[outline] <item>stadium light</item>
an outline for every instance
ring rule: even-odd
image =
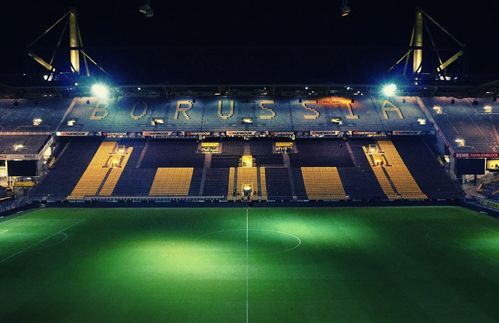
[[[145,0],[143,6],[142,4],[139,8],[139,12],[143,14],[145,18],[150,18],[154,16],[154,12],[151,6],[150,5],[150,0]]]
[[[92,95],[100,99],[109,99],[110,94],[110,90],[108,86],[104,84],[100,83],[95,83],[97,84],[92,85],[91,90]]]
[[[391,83],[391,84],[384,85],[382,88],[382,94],[387,97],[391,97],[395,96],[397,92],[397,88],[396,84]]]
[[[351,10],[349,4],[348,5],[348,0],[342,0],[341,7],[341,16],[344,17],[348,16],[349,15]]]
[[[14,151],[16,151],[16,152],[24,148],[24,145],[22,144],[14,144],[13,147]]]
[[[461,137],[455,139],[455,143],[456,143],[458,147],[465,147],[465,142],[464,138],[459,138]]]

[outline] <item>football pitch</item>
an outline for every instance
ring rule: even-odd
[[[374,208],[115,208],[51,208],[32,210],[0,220],[0,322],[6,322],[499,322],[499,222],[495,219],[460,207],[378,207]]]

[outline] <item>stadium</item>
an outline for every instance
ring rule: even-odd
[[[499,265],[497,258],[499,247],[499,116],[499,82],[460,82],[454,69],[465,48],[425,11],[417,9],[409,50],[392,68],[403,76],[374,84],[356,83],[152,83],[114,82],[84,48],[76,9],[72,8],[41,36],[52,33],[58,24],[64,25],[56,50],[64,54],[48,60],[31,44],[26,55],[39,71],[33,84],[27,74],[0,76],[0,321],[105,322],[374,322],[496,322],[499,318]],[[427,73],[421,68],[432,65],[426,45],[436,47],[429,25],[442,29],[457,45]],[[157,19],[149,0],[140,7],[141,19]],[[342,20],[351,15],[349,1],[340,1]],[[60,39],[70,39],[65,50]]]

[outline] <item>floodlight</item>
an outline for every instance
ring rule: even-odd
[[[102,99],[108,99],[110,95],[110,90],[108,86],[104,84],[100,83],[95,83],[97,84],[92,85],[91,90],[92,95],[97,98]]]
[[[242,118],[242,123],[245,124],[251,124],[253,123],[253,119],[250,117],[246,117]]]
[[[142,4],[139,8],[139,12],[143,14],[145,18],[150,18],[154,16],[154,12],[150,5],[150,1],[148,0],[146,0],[143,5]]]
[[[343,124],[342,119],[341,117],[332,117],[331,120],[332,123],[336,125],[341,125]]]
[[[443,111],[442,107],[438,105],[434,105],[433,107],[433,111],[434,110],[436,114],[442,114],[443,112]]]
[[[341,9],[341,16],[344,17],[348,16],[349,15],[351,10],[349,4],[348,5],[348,0],[342,0]]]
[[[384,85],[382,89],[382,94],[387,97],[391,97],[395,96],[397,92],[397,88],[396,84],[391,83],[391,84]]]
[[[465,146],[465,142],[464,138],[457,138],[456,137],[455,142],[458,146],[459,147],[463,147]]]
[[[42,122],[42,119],[40,118],[34,118],[33,121],[33,126],[40,126]]]
[[[13,147],[14,151],[16,151],[16,152],[24,148],[24,145],[22,144],[14,144]]]
[[[426,125],[426,119],[424,118],[418,118],[417,120],[420,126],[421,125]]]

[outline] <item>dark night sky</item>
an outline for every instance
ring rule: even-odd
[[[405,51],[408,44],[416,7],[420,6],[456,37],[467,45],[467,54],[463,70],[470,75],[479,76],[484,80],[499,79],[499,15],[494,5],[498,0],[453,1],[449,0],[351,0],[352,14],[342,19],[339,14],[340,0],[283,1],[279,0],[185,1],[151,0],[156,15],[150,19],[143,18],[137,9],[142,0],[112,1],[101,0],[59,1],[28,1],[18,0],[3,4],[0,13],[1,59],[0,74],[43,71],[26,57],[26,45],[66,11],[71,4],[79,9],[80,23],[87,51],[107,69],[117,83],[163,82],[168,83],[311,83],[344,82],[377,83],[384,73]],[[44,49],[56,43],[57,32],[39,44],[39,53],[47,55]],[[435,37],[444,48],[454,45],[435,30]]]

